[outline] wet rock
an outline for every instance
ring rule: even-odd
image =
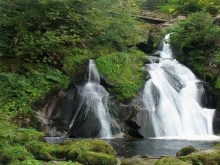
[[[159,57],[153,56],[147,56],[147,59],[146,64],[157,63],[159,63],[160,59]],[[156,52],[155,55],[158,55],[156,53],[158,52]]]
[[[154,165],[157,160],[158,159],[151,159],[138,157],[134,157],[132,158],[122,158],[120,159],[121,165]]]
[[[61,136],[65,134],[67,132],[68,128],[71,118],[73,103],[73,99],[75,95],[75,89],[70,89],[72,90],[65,91],[61,90],[59,91],[48,99],[41,104],[43,104],[39,111],[36,112],[36,116],[39,121],[40,121],[42,129],[47,136]]]
[[[83,112],[78,114],[75,121],[74,120],[74,125],[72,126],[68,132],[70,138],[71,137],[75,138],[84,137],[88,138],[91,137],[96,137],[98,136],[101,129],[101,124],[98,118],[94,113],[95,112],[89,111],[85,116],[83,113]]]
[[[156,162],[155,165],[189,165],[189,164],[183,161],[176,158],[169,157],[165,157],[161,159]]]
[[[216,111],[215,114],[213,121],[213,126],[214,132],[215,134],[219,134],[220,132],[220,90],[215,89],[214,91],[213,89],[213,93],[214,97],[213,99],[215,103],[214,103]]]
[[[181,156],[185,156],[193,152],[195,152],[199,150],[192,146],[188,146],[186,147],[185,147],[179,150],[176,154],[176,156],[179,156],[177,157]]]

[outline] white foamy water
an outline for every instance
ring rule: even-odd
[[[143,103],[146,110],[149,116],[149,121],[146,123],[150,129],[145,131],[153,131],[153,135],[157,138],[163,138],[167,139],[171,138],[178,139],[203,139],[215,139],[219,137],[213,136],[213,132],[212,123],[215,110],[213,109],[208,109],[201,106],[201,98],[204,91],[203,87],[197,87],[200,82],[191,71],[191,70],[181,64],[176,60],[166,58],[172,58],[172,51],[169,44],[163,41],[163,49],[160,53],[161,58],[159,63],[154,63],[147,65],[148,71],[151,77],[151,79],[146,82],[143,94]],[[167,35],[164,40],[169,40],[169,35]]]
[[[89,60],[88,73],[88,81],[82,89],[81,88],[80,95],[80,99],[78,108],[75,115],[72,120],[71,125],[70,123],[70,128],[73,126],[75,119],[82,107],[82,106],[85,107],[85,115],[91,111],[95,112],[94,113],[97,117],[101,125],[101,129],[99,135],[102,138],[110,138],[112,137],[111,128],[110,123],[111,125],[111,117],[110,117],[108,108],[107,103],[109,94],[108,93],[104,88],[104,87],[100,85],[100,79],[98,71],[95,64],[93,60]]]

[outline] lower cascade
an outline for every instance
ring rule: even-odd
[[[74,115],[71,122],[69,126],[69,130],[70,129],[77,133],[77,130],[83,129],[88,132],[91,132],[91,134],[87,136],[90,137],[98,136],[102,138],[110,138],[114,135],[112,135],[111,127],[112,123],[107,104],[108,100],[108,93],[104,88],[104,87],[100,85],[100,79],[99,74],[93,61],[94,60],[89,60],[89,64],[87,74],[87,79],[88,79],[86,84],[78,87],[78,94],[76,103],[74,106]],[[88,129],[89,131],[85,130]]]
[[[199,135],[213,135],[212,123],[215,110],[211,109],[204,108],[201,103],[202,97],[205,91],[202,85],[202,82],[196,78],[194,74],[188,68],[181,64],[176,60],[172,59],[172,55],[171,50],[169,47],[170,45],[163,40],[163,50],[159,52],[161,57],[158,63],[151,63],[146,66],[149,72],[151,78],[146,82],[143,93],[142,101],[144,106],[144,110],[147,117],[145,125],[145,128],[148,133],[149,137],[191,137]],[[169,40],[169,35],[164,38]]]

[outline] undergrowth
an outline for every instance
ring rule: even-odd
[[[131,50],[127,52],[118,52],[103,56],[97,59],[96,62],[98,68],[101,74],[109,81],[114,85],[113,92],[113,93],[117,94],[117,99],[124,102],[129,100],[133,98],[144,83],[144,72],[142,68],[144,64],[145,58],[146,60],[144,53],[141,52],[136,50]]]

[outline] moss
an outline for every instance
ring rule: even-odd
[[[192,146],[187,146],[183,148],[176,153],[176,156],[185,156],[193,152],[198,151],[198,149],[197,149]]]
[[[212,151],[205,151],[194,153],[192,153],[186,156],[179,157],[179,159],[183,160],[184,161],[189,162],[194,165],[201,165],[199,164],[208,165],[218,165],[220,161],[220,151],[216,151],[212,150],[214,151],[210,150]]]
[[[84,152],[83,152],[79,154],[76,160],[77,161],[81,162],[82,164],[95,165],[114,165],[116,164],[116,160],[114,156],[108,154],[96,152],[88,151]]]
[[[36,141],[30,141],[26,143],[26,147],[28,151],[32,153],[36,159],[38,159],[46,161],[57,160],[55,159],[65,158],[66,154],[67,154],[64,148],[58,145],[45,143],[44,142]]]
[[[220,150],[220,142],[217,142],[217,144],[216,142],[214,146],[213,149],[217,149]]]
[[[96,164],[111,165],[116,163],[116,159],[115,156],[116,156],[115,152],[112,147],[105,142],[97,139],[98,140],[82,140],[70,142],[65,142],[65,145],[63,146],[69,146],[69,152],[67,156],[67,160],[74,160],[79,162],[83,164],[95,165]]]
[[[30,128],[28,129],[22,128],[18,128],[18,130],[16,134],[16,136],[14,140],[16,142],[23,143],[29,141],[34,141],[32,140],[41,141],[43,139],[44,135],[42,132],[39,132],[34,129]]]
[[[116,154],[114,150],[110,145],[103,141],[98,139],[94,139],[96,140],[82,140],[72,141],[68,141],[64,142],[64,147],[67,146],[69,151],[75,150],[80,151],[89,151],[100,152],[108,154],[115,156],[116,156]]]
[[[166,157],[161,159],[160,159],[154,164],[157,165],[191,165],[189,163],[182,161],[176,158]]]
[[[39,160],[31,159],[27,159],[23,161],[18,163],[20,165],[42,165],[43,162]]]
[[[3,148],[2,152],[1,150],[0,162],[4,164],[8,164],[14,161],[22,161],[33,157],[26,149],[25,147],[21,146],[17,145],[19,146],[10,146]]]
[[[127,101],[133,98],[144,83],[144,73],[142,69],[145,60],[144,56],[146,56],[142,52],[134,50],[130,50],[130,51],[126,53],[124,52],[119,52],[100,57],[96,61],[96,62],[98,69],[103,76],[110,82],[114,85],[113,92],[117,94],[117,99],[121,101]]]
[[[49,162],[45,162],[44,165],[83,165],[79,163],[78,162],[66,161],[65,161],[53,161]]]

